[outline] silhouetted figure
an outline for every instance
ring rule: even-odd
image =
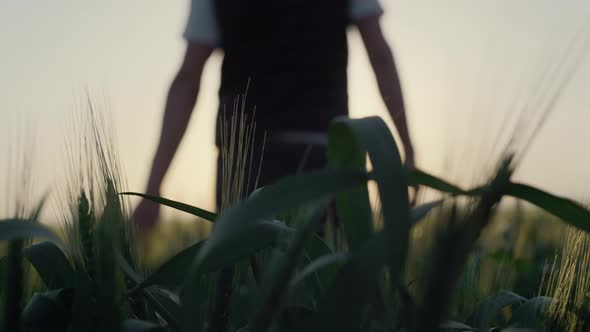
[[[219,93],[220,109],[232,110],[236,96],[247,92],[247,112],[256,109],[256,133],[267,135],[259,184],[264,186],[283,176],[294,173],[299,169],[309,170],[323,167],[326,162],[326,131],[331,120],[337,116],[348,115],[347,74],[348,51],[346,30],[349,25],[355,25],[359,30],[377,80],[381,94],[401,138],[408,168],[414,167],[414,152],[408,131],[401,89],[391,50],[383,36],[379,21],[383,11],[377,0],[193,0],[186,30],[184,34],[187,44],[184,60],[169,90],[159,144],[154,158],[146,192],[158,196],[162,181],[188,125],[198,94],[202,70],[211,53],[218,48],[224,52]],[[135,220],[141,232],[149,230],[154,226],[160,206],[143,200],[135,211]],[[219,207],[220,182],[218,178],[217,191],[217,203]],[[219,146],[219,127],[216,141]]]

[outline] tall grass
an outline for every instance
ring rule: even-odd
[[[4,198],[0,204],[0,214],[13,219],[26,219],[38,221],[39,215],[45,201],[46,194],[42,194],[39,202],[35,203],[31,198],[35,196],[35,180],[34,175],[35,163],[34,159],[35,143],[34,129],[31,124],[27,124],[16,136],[17,140],[16,144],[10,147],[5,156],[4,162],[8,172],[6,179],[0,183],[4,184],[2,190]],[[24,261],[23,248],[31,244],[30,239],[17,238],[9,242],[5,251],[6,255],[3,259],[5,273],[0,290],[2,302],[1,309],[2,327],[3,331],[22,331],[21,312],[24,307],[26,299],[30,297],[33,291],[39,287],[38,280]]]
[[[262,158],[262,156],[254,156],[254,143],[263,144],[255,142],[256,126],[252,119],[247,119],[246,100],[246,93],[241,98],[237,98],[230,118],[228,119],[226,112],[222,112],[219,125],[221,138],[220,150],[221,156],[221,194],[220,211],[221,215],[227,209],[236,205],[252,191],[251,185],[253,158]],[[228,267],[220,271],[216,279],[216,293],[211,312],[210,331],[226,331],[229,319],[230,302],[233,290],[237,283],[234,282],[236,272],[235,267]],[[257,277],[258,271],[258,265],[256,257],[252,254],[250,261],[253,274]],[[257,176],[253,181],[253,188],[257,188]]]
[[[466,189],[420,170],[405,170],[392,134],[382,120],[376,117],[358,119],[336,118],[329,128],[328,165],[325,169],[288,176],[252,193],[256,185],[256,155],[255,128],[238,101],[231,117],[222,116],[221,132],[222,182],[221,208],[218,214],[170,199],[123,191],[125,184],[106,114],[90,98],[84,101],[85,115],[78,121],[78,132],[69,142],[68,182],[61,193],[64,240],[42,225],[28,220],[5,220],[0,223],[0,240],[13,242],[5,271],[3,328],[7,331],[29,330],[94,331],[328,331],[378,331],[495,330],[518,328],[548,329],[556,326],[572,330],[586,327],[587,250],[590,212],[579,203],[510,179],[522,156],[503,152],[485,184]],[[494,227],[500,202],[508,196],[534,204],[579,231],[570,237],[560,262],[561,268],[546,275],[550,297],[520,294],[523,288],[502,289],[516,285],[514,275],[502,272],[521,268],[525,244],[489,253],[482,237]],[[128,194],[138,195],[207,220],[214,225],[207,239],[192,243],[149,273],[141,269],[125,198]],[[22,261],[30,262],[46,287],[30,297],[23,293]],[[440,200],[411,208],[407,188],[419,185],[439,192]],[[318,233],[328,203],[336,206],[340,227]],[[493,272],[485,272],[485,262],[498,262]],[[34,215],[16,215],[17,219],[37,219]],[[371,201],[369,186],[374,186],[377,196]],[[36,243],[26,242],[35,237],[48,240]],[[507,231],[513,234],[521,228],[514,226]],[[373,168],[366,169],[367,156]]]
[[[551,272],[549,293],[553,299],[549,311],[556,327],[563,331],[584,331],[590,328],[590,238],[588,233],[573,229],[569,229],[564,240],[564,246],[560,256],[560,262],[558,267],[556,264]]]
[[[449,327],[473,328],[539,326],[537,322],[531,322],[527,312],[545,307],[545,297],[525,298],[515,293],[495,288],[485,289],[481,285],[482,260],[488,258],[479,246],[481,236],[491,223],[498,203],[505,195],[512,195],[539,205],[574,225],[580,226],[590,212],[574,202],[509,181],[512,169],[509,159],[502,163],[486,185],[468,191],[420,171],[407,172],[402,166],[390,133],[380,119],[336,120],[330,133],[331,165],[329,169],[291,176],[247,196],[251,188],[245,179],[252,168],[254,130],[243,113],[234,114],[222,131],[224,135],[222,150],[224,185],[220,215],[162,198],[143,196],[214,222],[213,230],[207,240],[190,245],[149,274],[143,274],[137,262],[124,196],[119,195],[122,182],[113,142],[103,141],[105,121],[89,102],[87,123],[70,167],[71,180],[63,195],[66,244],[43,242],[30,246],[24,251],[49,290],[29,298],[22,315],[28,329],[48,326],[47,317],[57,317],[57,327],[73,331],[232,330],[267,331],[271,329],[321,331],[328,329],[378,331],[430,331]],[[321,221],[326,202],[335,199],[343,226],[337,230],[344,245],[329,245],[314,233]],[[406,188],[412,184],[421,184],[439,190],[450,209],[438,209],[441,203],[428,204],[410,209]],[[575,278],[561,271],[586,268],[585,263],[562,261],[564,266],[549,279],[550,283],[582,289],[587,287],[579,272]],[[566,296],[579,307],[583,296],[566,288],[554,288],[552,306],[560,305]],[[570,304],[566,313],[559,306],[544,318],[579,328],[580,322],[572,323]],[[375,181],[380,212],[372,212],[367,181]],[[566,255],[573,257],[586,248],[581,242],[569,241],[576,244]],[[273,219],[297,210],[289,224]],[[369,173],[364,168],[364,153],[368,153],[374,166]],[[467,205],[445,195],[468,196]],[[22,309],[11,299],[9,309],[19,314]],[[420,221],[428,211],[437,211],[426,221]],[[30,236],[46,233],[33,229]],[[520,257],[522,251],[514,249],[514,257]],[[46,269],[48,261],[54,268]]]

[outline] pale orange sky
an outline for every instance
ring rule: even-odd
[[[188,1],[122,1],[108,0],[89,2],[58,0],[2,0],[0,5],[0,150],[5,156],[9,146],[15,146],[22,123],[28,121],[36,128],[37,147],[35,171],[37,187],[44,188],[62,182],[64,129],[86,87],[99,96],[105,95],[114,119],[119,149],[130,190],[142,192],[158,134],[167,88],[180,61],[184,45],[181,34],[187,15]],[[548,64],[551,57],[559,54],[590,12],[590,5],[585,1],[524,0],[520,1],[427,0],[382,0],[386,13],[382,19],[385,34],[394,49],[404,88],[412,136],[416,145],[419,166],[431,172],[467,184],[482,166],[506,115],[520,88],[529,86],[536,80],[541,64]],[[586,127],[590,120],[589,106],[590,63],[583,62],[520,168],[517,178],[564,195],[588,199],[590,157],[584,148],[590,137]],[[213,142],[214,112],[216,108],[220,55],[216,54],[207,65],[197,106],[186,137],[164,186],[163,195],[207,208],[213,208],[214,163],[216,154]],[[387,118],[364,50],[355,30],[350,30],[349,92],[352,116],[379,115]],[[3,170],[0,174],[0,184],[12,176]],[[524,93],[535,91],[525,87]]]

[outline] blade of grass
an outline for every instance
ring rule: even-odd
[[[71,288],[57,289],[41,294],[35,293],[23,311],[23,315],[22,320],[25,327],[25,331],[67,331],[71,318],[71,308],[75,290]]]
[[[186,248],[165,262],[146,278],[130,291],[135,291],[139,289],[153,285],[159,285],[169,289],[173,290],[180,286],[189,270],[191,264],[201,248],[204,244],[204,240]]]
[[[348,254],[342,253],[335,253],[322,256],[314,260],[309,264],[291,280],[289,288],[295,290],[308,278],[317,273],[321,270],[329,267],[331,268],[339,266],[345,264],[349,258]]]
[[[390,262],[393,275],[397,278],[403,268],[407,249],[408,235],[410,227],[407,171],[403,167],[400,155],[392,135],[384,121],[378,117],[368,117],[360,119],[340,118],[333,121],[330,128],[330,143],[333,150],[329,157],[337,155],[337,151],[346,151],[357,149],[357,153],[345,153],[357,157],[364,156],[366,150],[373,167],[372,178],[377,182],[385,226],[394,235],[396,240],[392,241],[391,250],[394,261]],[[364,200],[353,206],[363,209],[370,209],[370,206],[358,206],[369,202]],[[368,216],[363,220],[356,220],[356,222],[366,223],[372,221]],[[341,141],[342,137],[346,137],[347,132],[349,139]],[[357,144],[348,144],[354,140]]]
[[[504,159],[491,179],[477,202],[465,218],[457,219],[455,204],[448,219],[448,227],[440,232],[437,246],[434,250],[433,269],[436,273],[431,274],[431,280],[427,283],[422,307],[414,325],[418,331],[429,331],[434,330],[447,314],[451,294],[473,248],[483,229],[487,227],[494,209],[504,196],[512,174],[512,158],[509,156]],[[456,223],[461,219],[461,224]]]
[[[433,209],[439,206],[443,203],[443,200],[438,200],[436,201],[417,206],[412,208],[410,212],[412,225],[416,224],[421,220]]]
[[[11,241],[8,248],[7,263],[7,274],[4,287],[5,290],[3,308],[3,318],[2,327],[4,331],[18,332],[22,330],[21,317],[21,313],[24,303],[24,279],[25,275],[23,270],[22,257],[23,239],[17,239]]]
[[[370,178],[376,181],[383,209],[384,230],[371,236],[373,230],[371,209],[368,198],[366,183],[359,183],[355,190],[340,193],[337,197],[337,207],[351,250],[351,259],[343,266],[320,304],[319,312],[307,330],[318,331],[330,330],[347,331],[355,331],[360,328],[365,310],[373,304],[373,311],[378,314],[382,303],[379,277],[384,266],[388,265],[391,271],[391,283],[396,287],[405,263],[410,223],[407,174],[403,166],[393,137],[385,124],[379,117],[352,120],[347,118],[336,119],[331,124],[329,134],[329,151],[330,167],[336,168],[345,166],[364,169],[364,158],[367,153],[374,168]]]
[[[354,249],[362,245],[367,239],[373,231],[372,218],[372,213],[369,199],[369,195],[366,183],[362,183],[355,187],[336,195],[336,205],[339,221],[343,228],[349,248]],[[329,166],[336,169],[345,168],[356,168],[360,170],[365,170],[366,156],[366,150],[359,145],[353,132],[346,125],[332,125],[329,130],[328,153]]]
[[[369,117],[361,119],[338,118],[331,123],[329,140],[332,151],[328,157],[335,158],[339,155],[347,155],[357,163],[367,153],[373,167],[372,178],[377,184],[385,230],[387,234],[382,235],[390,241],[379,243],[380,250],[384,250],[386,262],[390,273],[389,288],[392,292],[398,288],[400,278],[406,261],[411,223],[409,210],[408,183],[408,177],[407,170],[403,167],[398,148],[392,135],[384,121],[378,117]],[[341,207],[339,209],[339,216],[345,220],[350,219],[349,223],[367,223],[372,227],[372,217],[366,216],[362,219],[358,219],[359,215],[353,215],[355,219],[345,214],[350,207]],[[370,205],[366,205],[369,201],[364,199],[359,202],[352,202],[354,208],[370,211]],[[382,261],[376,260],[374,270],[368,269],[368,274],[373,273],[373,278],[378,279]],[[346,325],[350,329],[358,326],[359,321],[349,321]],[[337,205],[343,205],[341,200]]]
[[[68,260],[61,250],[57,246],[50,242],[40,242],[24,249],[23,254],[35,268],[48,289],[54,289],[74,287],[74,271]]]
[[[213,222],[217,219],[217,214],[183,203],[175,201],[161,197],[153,196],[145,194],[132,192],[124,192],[119,195],[127,195],[138,196],[151,201],[182,211],[197,217]]]
[[[17,219],[4,219],[0,221],[0,240],[7,241],[18,239],[42,238],[50,241],[56,244],[66,251],[67,247],[63,240],[47,227],[39,223],[27,220]]]
[[[281,223],[268,220],[279,214],[315,201],[328,198],[335,193],[358,185],[367,179],[366,173],[356,170],[321,170],[313,172],[286,177],[276,183],[261,190],[255,195],[224,211],[216,222],[210,237],[199,252],[184,283],[181,293],[182,303],[193,303],[196,295],[204,293],[199,287],[204,272],[214,266],[223,266],[229,263],[233,263],[236,259],[253,253],[268,246],[270,243],[263,243],[263,239],[291,232],[291,229]],[[191,321],[196,309],[186,307],[187,321]],[[198,302],[194,304],[195,308],[199,306]],[[287,232],[276,231],[282,229]]]
[[[295,271],[298,259],[304,249],[305,242],[313,233],[316,228],[320,225],[325,209],[326,204],[321,204],[317,207],[312,209],[307,217],[304,225],[298,229],[287,250],[286,257],[279,262],[279,266],[275,269],[270,269],[272,274],[270,289],[257,313],[253,317],[250,325],[252,331],[267,331],[269,328],[274,317],[279,310],[282,296],[288,288],[292,276]]]
[[[521,326],[538,329],[544,329],[544,323],[547,318],[550,305],[552,301],[551,297],[540,296],[531,299],[524,303],[515,310],[509,323],[513,324],[517,323]]]
[[[132,319],[127,319],[121,323],[120,330],[122,332],[163,332],[166,330],[159,325],[153,323],[140,320]]]
[[[590,211],[578,203],[570,199],[555,195],[526,184],[512,182],[507,185],[505,195],[521,199],[541,208],[555,216],[576,227],[585,231],[590,232]],[[424,186],[453,195],[460,195],[475,196],[480,195],[486,186],[477,187],[470,190],[465,190],[428,173],[418,170],[410,171],[410,183]]]
[[[265,221],[280,213],[320,199],[324,199],[339,191],[345,190],[366,181],[366,174],[357,170],[320,170],[314,172],[286,177],[275,184],[265,188],[256,195],[242,202],[235,207],[227,209],[220,217],[216,223],[210,237],[205,244],[199,254],[196,267],[204,266],[208,264],[217,265],[214,261],[222,262],[234,257],[241,257],[246,253],[237,250],[245,246],[259,248],[261,232],[283,225],[276,222]],[[285,226],[280,226],[286,231],[291,229]]]
[[[409,172],[409,183],[413,185],[420,185],[428,187],[436,190],[454,195],[463,195],[469,192],[461,188],[442,179],[421,170],[416,169]]]
[[[180,310],[179,305],[166,297],[159,288],[152,286],[147,286],[139,287],[143,279],[131,266],[125,259],[121,253],[117,252],[115,256],[118,264],[125,275],[131,281],[133,288],[130,292],[139,291],[141,295],[150,305],[154,307],[160,316],[172,327],[176,330],[180,330],[181,326],[180,321]]]
[[[479,303],[477,307],[468,318],[466,322],[468,325],[483,328],[490,326],[495,319],[501,314],[501,312],[505,307],[523,303],[527,301],[527,299],[510,291],[503,290],[491,298],[486,298]]]
[[[314,234],[306,245],[304,259],[300,268],[303,272],[309,265],[325,256],[329,256],[335,254],[328,245],[318,234]],[[314,303],[317,305],[317,300],[322,298],[327,288],[337,273],[341,266],[337,265],[327,265],[325,268],[316,270],[312,273],[313,277],[311,283],[315,294],[313,298],[315,299]],[[290,291],[296,291],[293,287]]]
[[[533,204],[558,217],[565,221],[571,225],[590,233],[590,211],[578,203],[566,198],[557,196],[533,187],[525,184],[515,183],[510,183],[507,188],[506,194],[526,201]]]
[[[446,330],[457,331],[465,332],[468,331],[478,331],[478,329],[470,327],[470,326],[459,322],[453,321],[445,321],[440,323],[439,328]]]
[[[392,240],[389,233],[385,231],[376,233],[358,249],[351,254],[351,258],[343,266],[328,289],[326,295],[320,300],[319,309],[315,317],[305,329],[307,331],[359,331],[364,314],[369,307],[374,296],[380,292],[377,276],[390,259],[389,244]]]

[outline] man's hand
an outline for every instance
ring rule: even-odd
[[[186,130],[197,99],[202,71],[206,62],[214,48],[210,45],[189,42],[187,46],[182,64],[169,89],[158,146],[152,164],[147,186],[146,193],[154,193],[159,192],[162,182]],[[137,228],[138,235],[144,236],[155,228],[160,208],[158,204],[143,199],[134,212],[134,222]]]
[[[160,204],[144,199],[142,200],[135,210],[133,216],[133,221],[136,228],[137,235],[140,237],[143,237],[151,232],[155,228],[159,214],[160,210]]]
[[[361,18],[356,23],[362,38],[378,84],[381,95],[400,137],[405,153],[405,160],[404,165],[409,170],[415,170],[415,164],[414,151],[408,128],[402,91],[400,81],[392,52],[384,37],[379,22],[379,15],[374,15]],[[414,192],[411,204],[413,206],[416,202],[418,194],[418,186],[413,186]]]
[[[415,161],[415,157],[414,153],[413,148],[409,147],[405,149],[405,156],[404,165],[408,171],[412,171],[416,169]],[[413,195],[410,201],[410,206],[412,207],[416,205],[419,194],[419,186],[417,185],[411,185]]]
[[[409,170],[414,170],[415,168],[415,158],[413,148],[410,147],[405,149],[405,155],[404,166]]]

